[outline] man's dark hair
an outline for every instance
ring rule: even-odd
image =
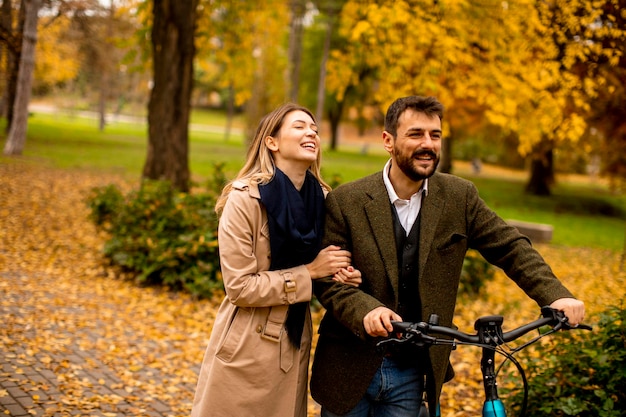
[[[395,137],[397,133],[398,121],[401,114],[409,108],[421,113],[423,113],[429,117],[438,116],[442,121],[444,107],[435,97],[412,96],[400,98],[394,101],[389,107],[386,114],[385,119],[384,129]]]

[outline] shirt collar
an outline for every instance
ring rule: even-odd
[[[398,200],[402,200],[398,196],[389,178],[389,173],[391,166],[392,161],[390,158],[383,169],[383,180],[389,196],[390,200],[392,204]],[[422,191],[426,197],[428,194],[428,177],[423,182],[420,190],[416,193],[414,195],[418,194]]]

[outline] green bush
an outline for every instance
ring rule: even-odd
[[[92,190],[92,193],[88,200],[88,204],[91,211],[89,218],[98,226],[107,229],[114,215],[122,206],[124,201],[124,197],[118,188],[114,185],[107,185],[109,186],[102,187]]]
[[[481,290],[487,281],[493,280],[496,268],[486,261],[478,251],[474,250],[468,250],[464,259],[463,264],[458,291],[459,295],[466,295],[473,296],[478,295]]]
[[[626,416],[626,328],[626,310],[622,307],[611,307],[601,314],[593,332],[579,331],[562,332],[549,338],[548,342],[540,348],[541,356],[521,363],[529,380],[529,397],[527,415],[533,417],[554,416],[605,417]],[[521,390],[515,390],[505,402],[519,411],[523,399]]]
[[[88,199],[91,220],[111,236],[104,246],[105,256],[114,264],[131,273],[139,283],[163,285],[176,290],[185,290],[198,297],[210,297],[214,290],[222,287],[219,266],[217,238],[217,218],[214,212],[215,192],[180,193],[173,191],[168,183],[157,181],[145,181],[139,190],[131,192],[125,197],[115,185],[93,189]]]

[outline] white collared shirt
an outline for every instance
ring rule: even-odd
[[[404,229],[407,236],[410,232],[417,217],[420,211],[422,202],[422,195],[428,195],[428,179],[425,179],[420,190],[412,195],[409,200],[406,200],[399,198],[389,178],[389,173],[391,166],[391,158],[386,164],[383,170],[383,180],[385,185],[391,202],[396,209],[399,221]]]

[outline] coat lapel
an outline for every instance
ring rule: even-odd
[[[397,255],[391,208],[389,198],[383,183],[381,174],[380,181],[367,193],[371,196],[371,201],[365,205],[365,212],[379,250],[380,256],[387,274],[387,276],[391,283],[392,288],[398,288],[398,274]],[[395,297],[397,302],[398,295],[396,291]]]
[[[432,242],[434,241],[435,233],[438,223],[443,213],[444,202],[439,189],[439,183],[436,179],[437,173],[429,179],[428,190],[428,195],[423,199],[420,214],[421,218],[420,223],[419,264],[419,276],[423,276],[425,265],[432,247]]]

